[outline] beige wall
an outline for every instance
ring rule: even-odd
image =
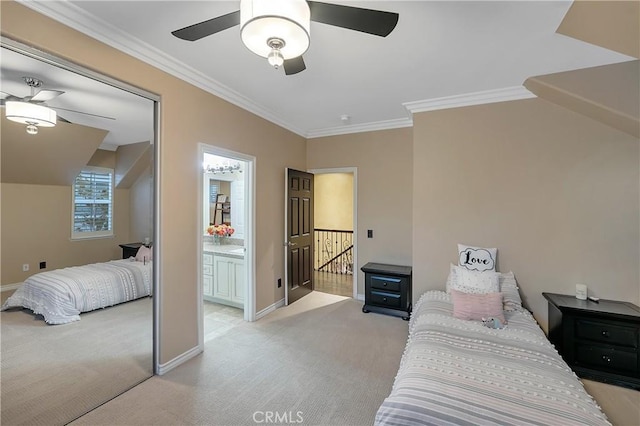
[[[113,169],[115,170],[117,162],[116,153],[112,151],[97,149],[87,163],[89,165],[97,167],[101,167]]]
[[[1,243],[4,254],[2,258],[0,280],[2,285],[9,285],[21,282],[34,273],[66,267],[98,262],[103,262],[120,258],[122,252],[118,244],[128,242],[130,233],[130,219],[129,214],[131,203],[130,190],[117,188],[114,192],[114,237],[71,241],[72,186],[60,185],[41,185],[2,183],[0,225],[2,229]],[[116,161],[115,152],[98,149],[89,160],[88,165],[114,169]],[[43,261],[47,261],[47,269],[40,270],[38,264]],[[29,272],[22,271],[22,264],[30,264]]]
[[[514,271],[525,300],[540,323],[546,327],[547,311],[541,291],[575,294],[575,283],[588,284],[590,295],[639,303],[640,174],[638,139],[546,101],[533,99],[423,113],[414,116],[413,173],[413,248],[414,296],[428,289],[443,289],[450,262],[456,262],[456,243],[498,248],[498,270]]]
[[[224,194],[227,196],[227,200],[229,201],[231,192],[230,187],[230,182],[228,181],[218,181],[219,183],[219,192],[220,194]]]
[[[152,237],[152,205],[153,183],[148,166],[146,173],[142,175],[131,189],[116,189],[114,201],[114,237],[70,241],[71,225],[72,187],[61,185],[2,184],[2,225],[3,230],[1,242],[5,254],[2,258],[0,279],[2,285],[12,285],[23,281],[29,276],[38,272],[66,267],[111,260],[120,258],[122,252],[119,244],[136,241],[143,241],[145,236]],[[116,165],[116,152],[98,149],[89,160],[88,165],[114,169]],[[47,261],[47,268],[41,271],[38,266],[41,261]],[[22,264],[30,264],[29,272],[22,271]]]
[[[41,261],[47,261],[47,268],[42,271],[97,262],[102,262],[121,258],[122,251],[118,244],[126,243],[129,237],[129,190],[114,190],[114,237],[71,241],[72,186],[37,185],[2,183],[0,187],[1,193],[1,214],[2,239],[1,284],[8,285],[21,282],[34,273],[41,272],[38,267]],[[30,264],[29,272],[22,272],[22,264]]]
[[[636,1],[605,1],[582,0],[574,1],[557,30],[557,33],[578,39],[593,44],[617,51],[640,59],[640,26],[638,25],[640,13],[640,3]]]
[[[161,96],[160,192],[161,208],[161,286],[160,345],[159,362],[165,364],[198,344],[197,289],[197,249],[202,230],[197,220],[201,160],[198,156],[198,142],[214,145],[256,157],[256,300],[257,309],[262,310],[284,297],[284,289],[276,287],[277,278],[283,277],[283,252],[282,247],[284,204],[283,185],[285,167],[305,169],[305,143],[303,138],[292,133],[159,70],[49,19],[13,2],[2,1],[1,31],[3,35],[30,45],[98,71]]]
[[[357,247],[358,252],[354,267],[358,272],[358,294],[364,294],[364,275],[359,269],[368,262],[375,262],[408,265],[412,263],[412,172],[413,168],[412,153],[412,128],[397,129],[327,137],[307,140],[307,169],[357,167],[357,230],[358,234]],[[374,230],[374,239],[366,238],[368,229]]]
[[[314,227],[322,229],[341,230],[353,231],[353,173],[329,173],[327,174],[316,174],[314,178]]]
[[[6,119],[3,112],[0,119],[0,139],[2,146],[1,181],[7,183],[23,183],[41,185],[71,185],[77,175],[96,151],[108,132],[101,129],[66,123],[59,120],[54,128],[40,128],[37,135],[30,135],[26,133],[24,124],[17,123]],[[1,2],[2,13],[5,9],[5,2]]]
[[[152,168],[148,167],[134,183],[129,190],[130,210],[130,225],[129,242],[144,242],[146,237],[153,241],[153,183]]]
[[[368,261],[409,264],[414,266],[414,300],[428,288],[443,288],[449,262],[454,261],[457,242],[499,247],[498,268],[515,271],[526,300],[540,321],[546,325],[546,309],[540,291],[573,292],[575,282],[585,282],[596,296],[639,302],[640,181],[638,139],[619,132],[541,100],[529,100],[425,113],[414,116],[414,129],[408,128],[313,139],[308,141],[205,92],[10,1],[2,1],[1,34],[104,73],[162,96],[161,135],[161,272],[160,363],[165,363],[197,345],[197,250],[201,227],[197,220],[199,165],[198,142],[256,156],[256,250],[257,306],[258,311],[283,298],[283,289],[276,289],[276,279],[283,276],[282,223],[284,204],[283,187],[285,167],[304,169],[357,167],[358,245],[357,270]],[[381,196],[389,201],[389,208],[380,208]],[[366,229],[374,229],[374,239],[366,239]],[[359,293],[363,293],[363,274],[359,272]]]

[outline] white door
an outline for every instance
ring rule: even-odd
[[[231,210],[231,222],[235,230],[234,236],[237,238],[244,238],[245,230],[245,189],[244,180],[235,180],[230,183],[231,192],[230,196]]]

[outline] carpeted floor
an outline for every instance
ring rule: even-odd
[[[377,408],[390,391],[406,341],[408,323],[397,318],[361,312],[362,303],[351,299],[319,292],[315,292],[290,306],[278,310],[255,323],[240,322],[237,312],[227,312],[221,328],[219,319],[206,324],[210,330],[204,353],[163,376],[155,376],[76,420],[73,425],[235,425],[300,423],[310,425],[371,425]],[[31,420],[40,403],[55,405],[45,399],[56,401],[55,387],[45,381],[36,380],[27,372],[24,378],[23,389],[16,392],[24,398],[29,398],[34,389],[45,388],[48,392],[18,407],[11,407],[11,397],[5,386],[5,351],[3,334],[2,424],[64,424],[54,417],[59,413],[73,413],[87,396],[82,393],[95,394],[112,385],[89,374],[92,389],[83,391],[71,378],[67,378],[68,392],[61,393],[64,400],[71,400],[72,404],[57,402],[50,417]],[[601,406],[614,426],[636,426],[640,424],[640,392],[585,380],[585,386]],[[56,371],[58,364],[49,362],[41,369]],[[5,410],[21,421],[7,421]],[[117,382],[123,376],[115,372],[113,379]],[[6,317],[2,314],[4,333]],[[146,361],[139,360],[139,365],[147,365]]]
[[[163,376],[155,376],[75,421],[72,425],[247,425],[259,423],[272,423],[279,418],[281,423],[303,423],[307,425],[371,425],[378,407],[390,391],[406,341],[408,323],[395,317],[361,313],[362,302],[316,291],[289,306],[282,308],[254,323],[243,322],[205,343],[205,352]]]
[[[11,310],[0,313],[1,347],[1,425],[54,425],[65,424],[144,380],[152,375],[152,298],[145,298],[112,307],[82,314],[80,321],[68,324],[51,326],[28,310]]]

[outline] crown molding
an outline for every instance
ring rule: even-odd
[[[403,106],[412,114],[423,112],[469,106],[524,99],[533,98],[537,96],[522,86],[513,86],[504,88],[443,97],[411,102],[403,103]]]
[[[387,120],[362,124],[339,126],[330,128],[318,129],[309,131],[306,135],[307,139],[347,134],[384,130],[408,127],[413,127],[413,120],[410,118]]]
[[[387,120],[355,125],[350,125],[306,131],[297,127],[241,94],[187,65],[181,62],[143,41],[134,37],[111,24],[96,17],[68,1],[49,1],[15,0],[19,3],[31,9],[155,67],[256,115],[296,134],[310,139],[320,137],[410,127],[414,124],[412,118]],[[536,96],[521,85],[505,88],[403,103],[402,105],[412,114],[422,112],[483,104],[531,98]]]
[[[304,131],[272,113],[264,107],[226,86],[207,76],[203,73],[179,61],[141,40],[134,37],[111,24],[94,16],[83,9],[67,1],[47,1],[17,0],[17,2],[27,7],[110,46],[151,65],[214,95],[292,132],[304,137]]]

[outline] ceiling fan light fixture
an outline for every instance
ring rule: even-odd
[[[306,0],[241,0],[240,11],[241,39],[247,48],[261,57],[269,58],[275,49],[269,44],[270,40],[278,39],[282,41],[282,47],[278,49],[283,61],[289,59],[296,58],[305,53],[309,46],[310,40],[310,10]]]
[[[284,58],[281,52],[282,47],[286,44],[281,40],[276,38],[268,39],[268,44],[272,49],[267,57],[269,64],[273,66],[276,70],[277,69],[284,64]]]
[[[36,135],[38,132],[38,128],[36,125],[32,124],[28,124],[26,127],[26,132],[31,135]]]
[[[50,108],[29,102],[15,101],[7,101],[5,104],[5,115],[7,119],[16,122],[29,125],[41,127],[52,127],[56,125],[57,113]]]

